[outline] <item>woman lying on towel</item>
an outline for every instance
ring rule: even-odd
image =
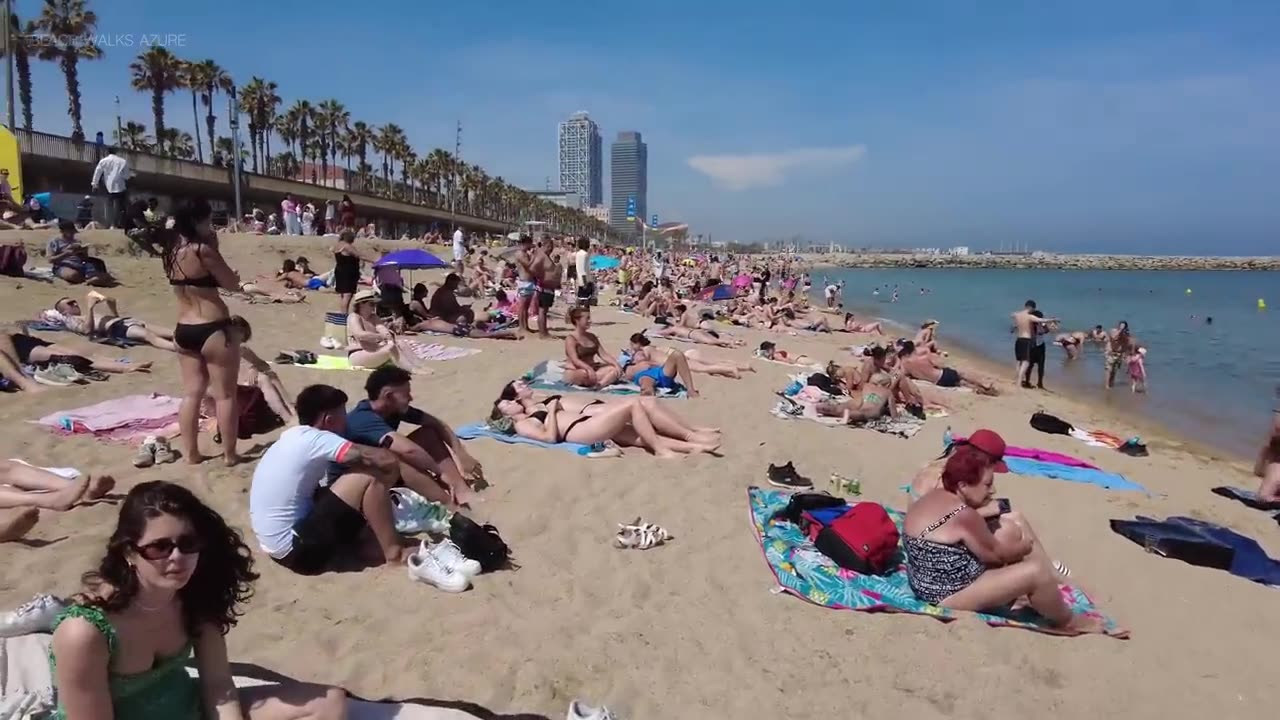
[[[14,460],[0,460],[0,508],[32,508],[57,511],[65,511],[82,501],[92,501],[101,498],[115,487],[115,480],[109,475],[92,476],[84,473],[70,480],[43,468],[36,467]]]
[[[565,351],[566,359],[564,373],[564,382],[581,387],[596,389],[604,388],[617,383],[622,375],[622,368],[618,361],[605,349],[597,336],[589,330],[591,323],[590,310],[585,307],[578,306],[569,310],[566,317],[574,330],[565,338]]]
[[[667,326],[656,326],[645,332],[654,337],[679,339],[693,343],[713,345],[727,348],[742,347],[745,343],[740,339],[722,337],[718,331],[666,325]]]
[[[806,355],[793,353],[779,348],[772,341],[762,341],[756,353],[758,358],[780,363],[799,366],[809,366],[814,365],[813,359]]]
[[[740,379],[742,373],[758,371],[749,362],[718,358],[708,354],[704,351],[696,348],[690,348],[686,350],[651,345],[648,337],[643,333],[636,333],[631,336],[630,343],[633,351],[643,348],[656,364],[662,364],[671,356],[678,353],[684,356],[691,372]]]
[[[119,519],[98,568],[85,576],[85,590],[55,619],[50,660],[58,705],[55,717],[77,719],[98,717],[194,720],[201,718],[247,718],[251,720],[284,720],[294,718],[346,718],[346,696],[340,689],[315,685],[288,684],[236,689],[227,655],[226,633],[235,625],[256,579],[251,551],[217,513],[200,502],[189,490],[172,483],[156,481],[135,485],[122,504]],[[185,667],[194,655],[200,678],[192,678]]]
[[[527,386],[509,382],[496,402],[488,422],[493,429],[548,443],[568,442],[588,445],[609,442],[625,447],[642,447],[663,458],[673,458],[683,454],[714,452],[720,445],[719,429],[692,426],[651,397],[616,397],[605,400],[585,400],[554,395],[540,401],[535,400]]]
[[[884,334],[881,323],[877,322],[865,323],[857,321],[853,313],[845,313],[844,320],[843,331],[850,333],[862,333],[882,335]]]
[[[978,510],[992,503],[994,473],[1008,471],[1003,461],[1004,441],[991,431],[977,431],[967,444],[956,449],[943,467],[939,486],[926,492],[909,506],[904,522],[903,542],[910,588],[922,601],[948,608],[971,611],[1001,611],[1026,598],[1029,606],[1054,624],[1066,630],[1089,632],[1102,630],[1102,619],[1074,614],[1059,592],[1061,575],[1030,531],[1009,521],[1009,527],[998,526],[995,532]]]
[[[483,321],[472,324],[465,322],[453,323],[437,317],[428,309],[427,302],[429,291],[424,283],[416,283],[412,291],[412,299],[408,306],[413,320],[406,325],[406,330],[416,332],[426,332],[445,333],[460,337],[466,337],[476,339],[508,339],[517,340],[521,337],[515,330],[505,329],[490,329],[490,324]]]
[[[887,354],[884,348],[877,347],[872,349],[872,355],[867,359],[872,363],[870,369],[850,392],[850,396],[843,400],[819,402],[815,408],[820,416],[840,417],[842,422],[847,423],[863,422],[883,416],[897,417],[895,398],[899,378],[890,372],[886,363]]]
[[[698,392],[693,385],[691,366],[684,354],[673,350],[662,357],[650,352],[648,338],[642,333],[634,333],[630,339],[630,348],[623,359],[623,379],[641,387],[641,394],[648,396],[655,395],[658,389],[673,391],[686,390],[689,397],[698,397]]]

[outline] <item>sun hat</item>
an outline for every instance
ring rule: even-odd
[[[363,302],[370,301],[377,301],[380,299],[379,295],[376,291],[367,289],[357,292],[353,297],[351,303],[353,307]]]
[[[994,470],[1001,473],[1008,472],[1008,467],[1003,459],[1007,446],[1003,438],[992,430],[980,429],[971,434],[965,443],[970,446],[975,448],[992,457],[995,461]]]

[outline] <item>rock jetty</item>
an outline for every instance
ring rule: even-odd
[[[891,267],[900,268],[1001,268],[1011,269],[1034,268],[1080,270],[1234,270],[1273,271],[1280,270],[1280,257],[1215,257],[1058,254],[1051,253],[958,255],[891,253],[860,253],[853,252],[814,255],[809,258],[817,265],[863,268]]]

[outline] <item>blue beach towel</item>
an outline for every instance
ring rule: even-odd
[[[483,423],[474,423],[456,429],[455,433],[460,439],[469,440],[480,438],[487,438],[510,444],[517,444],[568,451],[580,456],[587,456],[591,451],[591,447],[583,444],[564,442],[554,444],[536,440],[513,434],[507,434],[495,432]]]
[[[1097,469],[1077,467],[1025,458],[1005,457],[1004,459],[1011,472],[1023,475],[1034,475],[1080,483],[1090,484],[1111,490],[1146,492],[1144,487],[1117,474],[1107,472]]]
[[[531,388],[560,392],[593,392],[616,395],[638,395],[641,391],[640,386],[629,383],[618,383],[603,389],[586,388],[569,384],[563,380],[563,368],[559,361],[543,361],[522,377]],[[659,388],[656,395],[660,398],[686,398],[688,393],[682,388],[677,391]]]
[[[1280,503],[1274,502],[1263,502],[1259,500],[1256,492],[1245,489],[1227,486],[1221,486],[1210,489],[1214,494],[1238,501],[1247,506],[1255,509],[1269,512],[1280,511]],[[1280,521],[1280,512],[1276,516]]]
[[[1269,557],[1256,541],[1222,526],[1187,517],[1174,516],[1162,521],[1138,515],[1134,521],[1111,520],[1113,531],[1157,553],[1193,564],[1224,569],[1236,576],[1269,586],[1280,586],[1280,563]]]
[[[1020,628],[1053,634],[1064,634],[1029,608],[1003,614],[961,612],[929,604],[917,598],[910,588],[904,564],[900,564],[886,576],[864,575],[838,566],[817,550],[796,524],[773,518],[788,505],[791,495],[785,491],[751,487],[748,494],[752,524],[768,565],[783,590],[823,607],[871,612],[897,612],[924,615],[947,621],[972,615],[991,626]],[[1081,589],[1061,585],[1061,596],[1074,611],[1102,616],[1100,610]],[[1107,634],[1119,638],[1128,637],[1128,632],[1118,627],[1114,621],[1106,619]],[[885,508],[901,533],[904,514],[895,510]]]

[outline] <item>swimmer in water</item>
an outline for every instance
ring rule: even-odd
[[[1054,342],[1063,348],[1066,353],[1068,361],[1078,358],[1082,351],[1084,342],[1088,339],[1088,334],[1082,331],[1076,331],[1069,333],[1061,333],[1055,337]]]

